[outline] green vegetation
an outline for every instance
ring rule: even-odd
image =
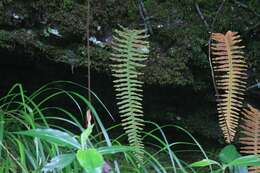
[[[145,142],[145,146],[149,146],[155,150],[154,152],[143,150],[144,156],[146,158],[142,164],[138,164],[135,155],[139,148],[122,145],[122,140],[125,136],[125,133],[113,139],[109,137],[108,132],[120,126],[115,126],[109,129],[105,129],[94,107],[88,101],[85,97],[72,90],[65,90],[55,87],[61,85],[78,90],[84,88],[71,82],[54,82],[41,88],[29,96],[25,94],[22,85],[18,84],[13,87],[8,94],[1,99],[1,147],[1,156],[0,160],[2,173],[13,172],[11,173],[21,172],[25,173],[38,172],[82,172],[83,168],[87,172],[101,172],[101,167],[108,165],[112,172],[139,172],[186,172],[191,169],[187,164],[176,156],[172,147],[179,145],[187,145],[193,147],[198,147],[191,152],[202,152],[201,156],[208,159],[204,151],[195,139],[186,131],[179,127],[170,126],[173,128],[178,128],[192,138],[193,142],[179,142],[169,143],[165,136],[163,129],[154,123],[150,122],[145,122],[155,127],[154,129],[148,132],[143,131],[142,135],[145,140],[153,143]],[[82,120],[78,121],[76,114],[62,107],[51,106],[50,108],[46,103],[67,98],[76,109]],[[66,124],[76,128],[77,134],[65,128]],[[161,162],[159,155],[162,155],[167,158],[167,162]],[[84,129],[84,123],[86,119],[88,128]],[[95,119],[95,124],[91,124],[91,118]],[[160,136],[153,134],[158,131],[162,135]],[[95,131],[92,126],[99,126]],[[100,100],[95,96],[97,100]]]
[[[45,59],[70,65],[73,74],[76,67],[82,67],[83,74],[88,67],[88,88],[73,82],[57,81],[46,84],[34,92],[24,91],[23,82],[14,85],[7,93],[0,98],[0,173],[205,173],[241,173],[256,172],[260,166],[260,144],[259,140],[260,126],[260,112],[255,105],[246,107],[247,97],[251,89],[260,88],[259,83],[247,87],[249,83],[255,82],[260,72],[259,49],[259,20],[260,14],[259,1],[255,0],[215,0],[124,0],[95,0],[91,1],[75,0],[38,0],[2,0],[0,4],[0,53],[32,58],[34,62]],[[118,107],[118,111],[111,112],[92,90],[91,71],[104,73],[105,77],[112,76],[117,102],[112,108]],[[219,139],[224,145],[222,149],[212,147],[213,152],[206,151],[193,135],[194,131]],[[147,87],[162,87],[159,93],[154,92],[146,94],[142,91]],[[100,88],[108,89],[110,83],[101,82]],[[168,107],[156,112],[163,102],[167,103]],[[177,134],[175,140],[166,130]],[[220,119],[208,118],[216,113]],[[109,104],[114,104],[114,99],[110,96]],[[152,120],[164,122],[161,126]],[[145,107],[152,108],[144,114]],[[216,100],[212,93],[215,88]],[[170,97],[174,98],[175,102],[171,103]],[[144,96],[149,102],[144,103]],[[121,123],[114,120],[121,118]],[[216,128],[217,120],[220,128]],[[246,49],[241,45],[248,45]],[[3,59],[4,64],[9,61]],[[174,90],[174,94],[167,92]],[[239,32],[233,32],[228,30],[235,30]],[[119,117],[112,115],[118,113]]]
[[[58,84],[68,85],[71,86],[76,84],[65,82],[57,82],[45,86],[35,92],[29,96],[26,95],[21,85],[15,85],[5,97],[1,98],[1,148],[1,156],[0,160],[2,173],[13,172],[23,172],[23,173],[56,171],[61,172],[82,172],[83,167],[87,173],[101,172],[105,160],[110,163],[118,163],[119,168],[110,165],[114,173],[118,168],[125,172],[149,172],[153,170],[156,172],[174,172],[178,171],[185,172],[191,169],[182,161],[177,158],[172,149],[174,145],[195,145],[204,155],[205,153],[195,139],[191,136],[194,141],[193,143],[183,142],[168,143],[162,128],[154,124],[156,128],[149,132],[143,134],[145,138],[151,138],[153,142],[152,146],[157,149],[155,153],[144,151],[146,159],[142,165],[135,165],[135,157],[132,153],[136,152],[136,148],[125,146],[120,144],[120,137],[114,140],[109,138],[108,133],[108,129],[105,129],[93,106],[81,95],[73,91],[67,91],[54,87]],[[65,96],[75,104],[82,117],[88,120],[87,128],[84,130],[82,121],[79,122],[74,114],[63,108],[59,107],[45,107],[44,105],[50,101]],[[67,123],[77,128],[77,131],[82,131],[81,135],[74,134],[58,124],[62,124]],[[163,166],[157,156],[163,153],[166,157],[168,155],[170,161],[166,162],[171,166]],[[89,110],[88,117],[84,117],[85,110],[81,108],[86,107],[90,109],[97,124],[91,124],[91,115]],[[101,133],[91,131],[94,125],[99,126]],[[160,131],[163,136],[162,140],[153,134],[156,131]],[[52,116],[51,112],[55,110],[57,116]],[[124,155],[115,155],[119,152],[124,153]],[[99,140],[102,133],[104,140]],[[118,126],[113,127],[118,129]],[[203,156],[208,159],[206,155]],[[25,136],[31,136],[32,138]]]

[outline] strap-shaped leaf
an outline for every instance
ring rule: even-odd
[[[50,160],[50,162],[44,165],[44,167],[42,169],[43,172],[54,172],[55,169],[61,170],[72,163],[74,161],[76,153],[75,155],[75,153],[71,153],[69,154],[63,154],[56,156]]]
[[[78,141],[73,137],[69,134],[61,131],[59,130],[49,128],[47,129],[34,129],[26,131],[16,132],[16,134],[25,135],[39,138],[47,141],[48,142],[62,146],[64,146],[72,148],[80,148],[80,145]]]
[[[245,47],[238,45],[241,41],[240,36],[235,32],[228,31],[225,35],[220,33],[213,33],[212,38],[215,42],[211,46],[213,56],[212,60],[213,64],[213,68],[216,82],[216,86],[218,91],[218,100],[217,107],[219,118],[219,123],[224,135],[226,143],[231,143],[234,139],[236,133],[236,129],[238,124],[239,115],[242,107],[244,96],[246,88],[247,70],[247,66],[242,49]]]

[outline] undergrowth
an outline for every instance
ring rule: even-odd
[[[14,132],[36,129],[40,128],[43,129],[53,128],[67,133],[73,136],[77,136],[84,131],[86,110],[90,109],[95,119],[96,130],[91,136],[89,141],[94,148],[104,147],[104,146],[113,148],[113,146],[123,146],[122,141],[126,136],[123,134],[114,139],[110,138],[108,132],[120,126],[116,126],[106,129],[92,104],[82,95],[76,92],[77,88],[81,91],[87,89],[79,85],[69,82],[59,81],[48,84],[31,94],[27,95],[21,84],[14,85],[6,95],[0,99],[1,106],[0,107],[1,128],[0,133],[1,145],[0,147],[1,151],[0,160],[1,166],[0,173],[15,172],[41,172],[46,164],[50,162],[51,158],[64,153],[71,152],[71,150],[55,144],[52,144],[39,138],[31,138]],[[173,151],[171,146],[182,144],[176,143],[169,144],[162,129],[157,125],[151,122],[145,122],[155,126],[154,130],[149,132],[143,132],[144,138],[152,138],[153,143],[145,144],[156,150],[156,152],[144,151],[146,158],[145,162],[141,165],[136,164],[134,156],[131,151],[124,152],[120,154],[104,156],[114,172],[141,172],[151,172],[152,169],[156,172],[168,172],[180,170],[184,170],[185,164],[177,158]],[[82,172],[82,169],[76,160],[61,170],[54,168],[55,172]],[[66,99],[71,102],[72,110],[61,107],[56,107],[54,102],[62,99]],[[169,162],[165,164],[161,163],[157,156],[162,155],[169,157]],[[104,105],[94,93],[92,93],[102,106],[108,116],[112,116],[107,110]],[[56,86],[68,86],[65,88],[74,88],[74,90],[65,90]],[[156,131],[160,131],[162,138],[152,134]],[[69,126],[73,131],[67,130]]]
[[[160,126],[155,123],[148,121],[143,122],[148,126],[153,128],[153,130],[141,132],[145,147],[142,152],[144,153],[144,161],[137,163],[135,154],[138,149],[124,143],[127,134],[124,133],[112,139],[109,133],[121,127],[120,124],[110,127],[105,127],[102,122],[103,115],[113,117],[105,106],[95,94],[91,92],[97,103],[103,107],[102,115],[98,115],[97,111],[94,107],[80,92],[86,93],[87,89],[75,83],[63,81],[58,81],[46,85],[31,94],[27,94],[21,84],[14,85],[8,93],[0,99],[0,118],[1,122],[0,127],[0,173],[39,173],[43,172],[66,173],[80,173],[84,172],[91,173],[91,169],[95,172],[112,173],[171,173],[181,173],[212,172],[217,166],[209,164],[188,163],[184,160],[180,159],[179,155],[188,153],[192,155],[196,155],[205,162],[209,160],[208,155],[197,141],[189,132],[182,128],[174,125]],[[169,142],[164,131],[165,128],[170,128],[182,131],[183,135],[187,135],[190,139],[189,141],[183,141]],[[67,107],[61,107],[59,102],[65,103],[65,99],[70,103]],[[186,150],[177,150],[178,146],[188,146]],[[86,153],[83,158],[80,157],[80,152]],[[98,163],[102,163],[102,165],[97,168]],[[206,166],[206,168],[201,169],[202,166]],[[100,158],[97,163],[97,158]]]

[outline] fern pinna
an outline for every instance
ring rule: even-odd
[[[145,30],[131,30],[120,26],[121,30],[115,30],[116,35],[113,37],[113,41],[112,46],[113,51],[111,60],[114,62],[112,66],[112,75],[117,79],[112,82],[114,82],[114,86],[117,93],[116,96],[118,100],[119,113],[122,118],[122,124],[128,136],[129,144],[137,148],[137,156],[142,160],[142,155],[143,145],[141,133],[144,123],[142,116],[143,116],[142,99],[143,96],[142,91],[143,82],[139,80],[139,76],[143,74],[139,70],[146,65],[142,63],[147,59],[147,55],[149,48],[149,43],[145,39],[149,36],[145,35]]]
[[[244,135],[240,137],[240,143],[244,146],[242,147],[241,148],[241,153],[253,155],[259,155],[260,153],[260,111],[257,109],[249,105],[247,109],[245,109],[244,113],[244,117],[243,121],[240,126],[241,126],[241,133]],[[260,171],[260,167],[249,167],[249,173],[259,173]]]
[[[224,135],[225,141],[230,144],[234,139],[235,134],[238,123],[239,116],[243,103],[244,96],[246,88],[247,70],[247,66],[242,49],[245,47],[238,45],[241,41],[240,36],[235,32],[228,31],[225,35],[220,33],[212,33],[212,39],[214,42],[211,46],[213,56],[212,60],[217,90],[218,101],[217,106],[219,117],[219,123]]]

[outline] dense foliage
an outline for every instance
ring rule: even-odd
[[[256,166],[260,165],[260,158],[255,155],[241,156],[234,145],[228,145],[219,152],[217,161],[208,158],[213,154],[204,151],[202,147],[192,135],[181,127],[169,125],[168,128],[180,130],[184,136],[190,137],[190,141],[185,141],[169,142],[164,132],[165,127],[160,127],[156,124],[152,122],[146,122],[154,127],[151,131],[142,131],[145,147],[142,151],[146,159],[142,162],[137,159],[133,153],[138,152],[137,148],[128,146],[123,144],[125,134],[120,134],[114,138],[110,138],[109,132],[112,130],[118,131],[120,126],[105,128],[101,120],[102,117],[97,114],[96,110],[93,106],[84,96],[77,92],[72,90],[64,90],[58,87],[62,85],[71,88],[76,87],[77,91],[82,90],[86,91],[84,87],[78,85],[70,82],[62,82],[58,81],[44,86],[30,95],[25,94],[23,87],[19,84],[13,86],[9,93],[0,99],[0,173],[45,173],[49,172],[58,173],[121,173],[146,173],[150,172],[161,173],[194,173],[215,172],[224,173],[227,169],[234,173],[240,173],[247,170],[245,166]],[[60,107],[55,101],[58,99],[68,100],[74,108],[71,110],[65,107]],[[196,162],[190,159],[186,160],[181,159],[183,155],[196,155]],[[92,93],[94,98],[97,99],[104,109],[103,114],[111,115],[96,95]],[[178,146],[191,148],[186,150],[178,149]],[[74,132],[68,128],[69,127],[74,127]],[[82,115],[80,119],[78,115]],[[94,124],[92,120],[95,119]]]

